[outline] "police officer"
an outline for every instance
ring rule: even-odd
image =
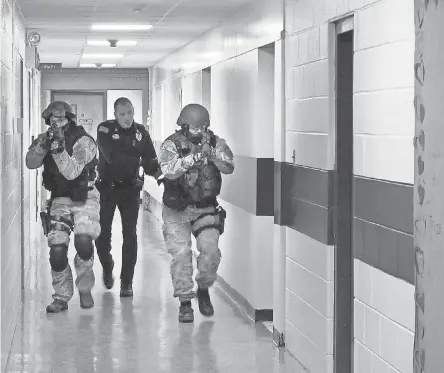
[[[100,213],[101,235],[96,241],[97,252],[103,268],[103,280],[106,288],[111,289],[114,283],[113,274],[114,263],[111,253],[111,230],[115,208],[119,209],[122,221],[123,234],[121,280],[120,296],[125,297],[133,296],[132,284],[137,256],[137,238],[136,231],[139,209],[140,192],[143,186],[143,178],[139,176],[139,167],[143,167],[145,173],[157,179],[161,173],[153,144],[149,135],[143,125],[134,122],[134,109],[130,100],[124,97],[115,100],[114,107],[115,119],[100,123],[97,130],[97,140],[99,151],[99,161],[97,187],[100,192]]]
[[[191,300],[196,295],[193,290],[193,273],[191,243],[191,233],[195,236],[199,253],[197,260],[197,270],[196,281],[198,285],[197,295],[200,313],[205,316],[211,316],[214,312],[209,293],[209,289],[216,279],[221,256],[218,246],[219,237],[224,230],[225,211],[218,205],[217,198],[220,192],[222,183],[221,173],[230,175],[234,170],[233,154],[226,142],[208,129],[210,122],[209,114],[205,107],[197,104],[190,104],[183,108],[177,121],[181,129],[166,139],[161,147],[159,159],[164,177],[163,214],[163,233],[168,252],[172,255],[171,273],[175,297],[180,299],[179,322],[194,322],[194,312],[191,305]]]
[[[57,313],[68,309],[68,303],[73,295],[73,278],[67,255],[71,231],[74,231],[74,245],[77,252],[74,262],[77,275],[76,284],[80,297],[80,304],[82,308],[91,308],[94,304],[91,291],[95,281],[93,270],[93,256],[94,252],[93,241],[100,235],[99,212],[99,194],[94,185],[97,161],[96,155],[97,149],[94,139],[86,133],[83,127],[76,124],[75,115],[71,107],[67,102],[56,101],[49,104],[42,114],[45,121],[50,127],[45,133],[40,134],[30,147],[26,156],[26,166],[30,169],[37,169],[43,165],[43,186],[52,193],[48,204],[49,216],[44,212],[41,213],[45,232],[50,250],[50,261],[52,277],[52,283],[54,288],[53,301],[46,309],[49,313]]]

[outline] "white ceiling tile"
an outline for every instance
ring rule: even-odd
[[[19,4],[23,12],[28,29],[41,34],[41,42],[38,48],[41,62],[62,62],[64,67],[77,67],[80,61],[85,61],[81,57],[82,53],[123,53],[124,57],[118,60],[118,67],[148,67],[210,30],[254,0],[88,0],[64,1],[60,0],[19,0]],[[150,31],[94,31],[90,28],[93,23],[120,24],[151,24],[155,26]],[[135,46],[121,46],[116,48],[92,46],[85,44],[89,40],[135,40],[139,43]]]

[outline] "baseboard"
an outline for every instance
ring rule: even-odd
[[[222,277],[218,276],[217,283],[219,287],[230,299],[233,302],[241,308],[254,322],[273,321],[273,309],[256,309],[237,291],[228,284]]]
[[[273,325],[273,341],[276,345],[278,347],[283,347],[285,346],[285,342],[284,333],[279,332]]]

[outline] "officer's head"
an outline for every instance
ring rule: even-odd
[[[131,102],[128,98],[124,97],[120,97],[115,101],[114,106],[114,110],[115,118],[118,122],[121,127],[126,129],[130,127],[133,123],[134,115],[134,110],[133,106]]]
[[[177,125],[181,126],[182,128],[186,130],[191,137],[201,137],[206,130],[210,125],[210,119],[208,110],[204,106],[197,104],[187,104],[182,110],[177,121]]]
[[[67,102],[61,101],[52,101],[48,106],[42,113],[42,117],[45,121],[46,124],[52,127],[62,127],[69,123],[70,121],[74,121],[76,117],[71,106]]]

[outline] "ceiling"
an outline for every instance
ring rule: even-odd
[[[210,30],[255,0],[84,0],[66,1],[60,0],[18,0],[29,31],[37,31],[41,36],[41,41],[38,47],[41,62],[60,63],[66,68],[76,68],[83,64],[114,64],[121,68],[135,68],[148,67]],[[137,24],[150,24],[154,26],[149,30],[139,31],[100,31],[92,30],[92,24],[132,25]],[[87,45],[87,40],[110,40],[137,41],[136,45],[122,45],[112,48],[108,45],[100,46]],[[89,58],[84,54],[121,54],[122,56],[113,56],[108,58],[97,56]]]

